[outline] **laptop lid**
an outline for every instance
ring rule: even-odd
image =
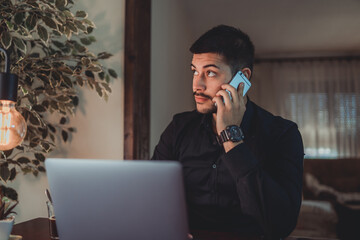
[[[52,195],[58,231],[61,240],[74,240],[85,239],[89,240],[110,239],[137,239],[156,239],[161,240],[165,239],[182,240],[187,239],[188,227],[181,165],[177,162],[104,160],[74,159],[54,159],[49,158],[45,162],[50,190]]]

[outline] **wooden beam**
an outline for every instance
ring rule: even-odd
[[[124,159],[149,159],[150,117],[150,38],[151,16],[151,0],[126,0],[125,12],[125,65],[124,73],[125,87],[124,134]]]

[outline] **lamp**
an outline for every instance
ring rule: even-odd
[[[7,53],[4,49],[0,48],[0,51],[4,53],[5,59],[5,72],[0,72],[0,151],[10,150],[20,144],[23,140],[25,136],[27,127],[25,120],[21,114],[15,109],[15,105],[17,98],[18,76],[10,73],[10,69],[9,58]]]

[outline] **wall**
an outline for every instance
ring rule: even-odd
[[[70,142],[62,145],[50,157],[81,158],[123,159],[123,155],[123,88],[123,58],[124,46],[123,42],[124,36],[124,14],[125,0],[104,0],[100,1],[94,0],[75,0],[76,9],[81,9],[87,11],[89,15],[89,19],[94,21],[97,27],[92,34],[97,38],[97,42],[89,48],[96,53],[103,51],[107,51],[115,55],[103,64],[117,71],[119,78],[111,83],[112,92],[107,103],[97,96],[96,92],[86,89],[80,89],[80,104],[75,116],[71,118],[70,122],[77,130]],[[47,179],[45,173],[36,178],[31,175],[25,175],[19,174],[15,181],[8,185],[18,190],[20,203],[15,209],[18,214],[15,219],[17,223],[41,216],[47,216],[45,190],[47,187]]]
[[[191,25],[188,21],[186,13],[182,2],[178,0],[152,0],[151,47],[151,93],[150,152],[150,156],[152,156],[154,148],[158,142],[161,134],[166,127],[170,122],[174,114],[180,112],[194,109],[192,93],[192,77],[190,69],[191,58],[191,54],[188,49],[194,40],[191,36],[190,29]]]

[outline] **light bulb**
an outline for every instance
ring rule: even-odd
[[[25,120],[21,114],[15,109],[15,102],[8,100],[0,100],[0,150],[2,151],[9,150],[15,147],[20,144],[23,140],[25,136],[27,127]]]

